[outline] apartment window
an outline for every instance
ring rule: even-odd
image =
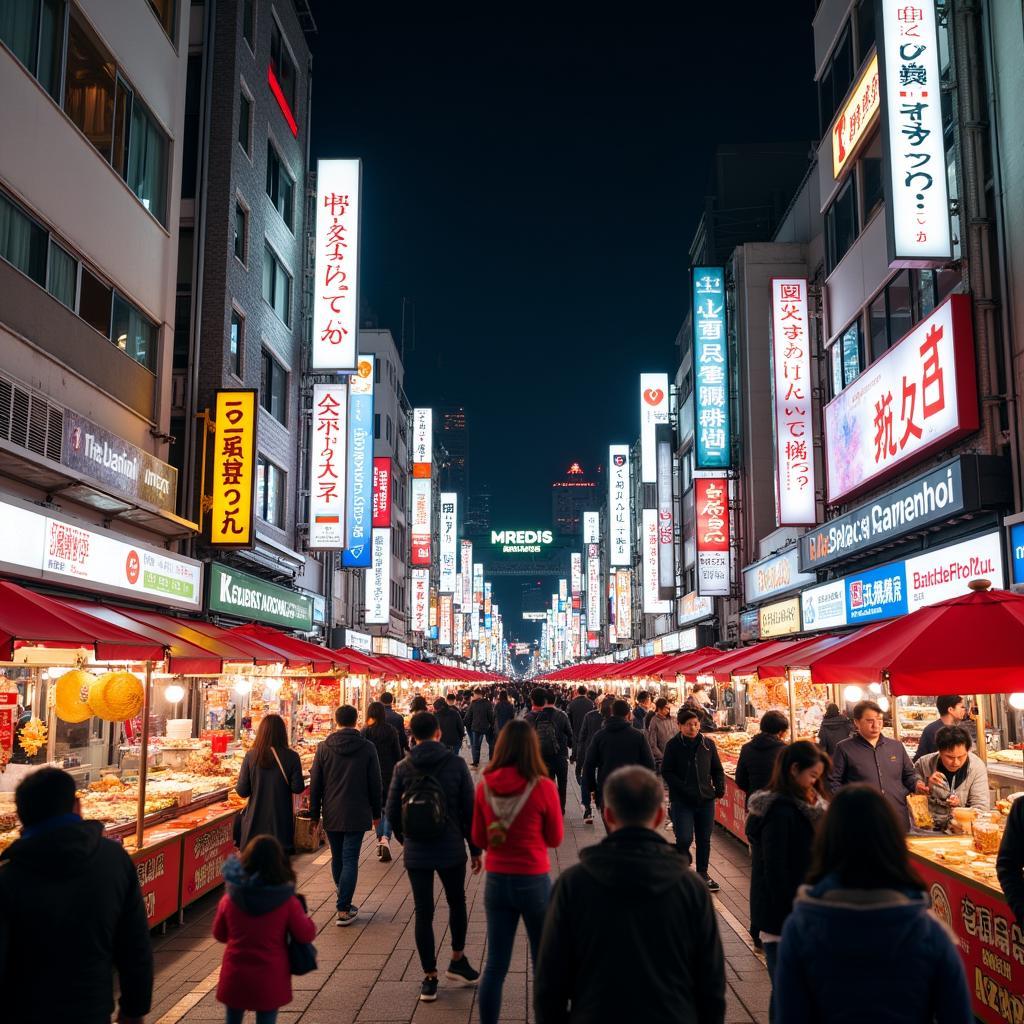
[[[261,406],[283,425],[287,422],[288,372],[268,351],[264,350],[262,354],[262,367],[260,400]]]
[[[257,461],[256,502],[257,515],[269,524],[284,529],[284,499],[286,479],[285,472],[260,454]]]
[[[914,315],[912,300],[911,275],[909,271],[903,270],[891,281],[885,290],[887,298],[889,335],[890,345],[894,345],[909,332],[917,319]]]
[[[254,44],[255,34],[255,0],[243,0],[242,5],[242,32],[243,38],[251,50],[255,50]]]
[[[293,228],[293,210],[294,180],[289,174],[273,144],[268,139],[266,191],[274,206],[282,217],[289,229]]]
[[[127,184],[144,205],[162,224],[166,223],[168,145],[168,139],[138,98],[134,96],[131,106],[131,124],[129,138],[127,171],[124,176]]]
[[[241,202],[236,199],[234,221],[234,234],[233,249],[235,257],[244,264],[247,262],[248,232],[248,212]]]
[[[102,47],[73,8],[70,18],[64,108],[67,114],[105,159],[111,163],[113,151],[114,101],[116,74],[116,65],[113,59]]]
[[[263,269],[263,297],[272,307],[278,316],[285,324],[289,323],[292,278],[269,245],[265,245]]]
[[[47,291],[74,312],[76,306],[78,261],[50,238],[49,247],[49,261],[47,269]]]
[[[374,413],[374,437],[375,441],[380,439],[380,427],[381,417],[379,413]]]
[[[45,287],[46,279],[48,232],[0,194],[0,256],[38,284]]]
[[[857,56],[858,66],[863,63],[876,41],[875,12],[875,0],[860,0],[856,14],[857,24]]]
[[[841,102],[852,84],[854,71],[852,42],[850,29],[847,25],[818,83],[819,98],[820,130],[822,135],[826,134]]]
[[[64,0],[5,0],[0,6],[0,39],[55,100],[59,100],[61,77],[61,57],[63,50],[64,22]]]
[[[175,36],[174,30],[175,26],[176,5],[175,0],[149,0],[149,3],[161,24],[165,32],[173,43]]]
[[[270,57],[271,69],[277,81],[282,95],[288,106],[288,112],[293,118],[296,110],[296,97],[297,75],[295,64],[291,57],[278,24],[274,20],[271,30],[271,46]]]
[[[81,278],[79,294],[79,316],[87,323],[106,337],[110,338],[112,288],[83,266],[81,272]]]
[[[375,358],[374,363],[374,383],[379,385],[381,382],[381,360]]]
[[[828,261],[828,273],[832,272],[852,245],[858,234],[856,183],[856,176],[852,175],[827,211],[825,219]]]
[[[199,133],[201,117],[200,105],[202,93],[202,59],[200,55],[194,54],[189,56],[187,65],[186,90],[182,147],[182,198],[190,199],[195,198],[199,147]]]
[[[393,423],[391,417],[388,415],[385,422],[386,432],[385,436],[387,441],[390,442],[393,440]]]
[[[879,131],[858,162],[860,167],[863,212],[861,224],[866,224],[884,201],[881,134]]]
[[[245,322],[245,316],[233,307],[230,318],[229,349],[231,371],[239,378],[243,377],[242,368]]]
[[[237,141],[243,149],[247,156],[251,156],[251,133],[252,101],[244,91],[240,91],[239,112],[239,121]]]
[[[142,365],[152,370],[155,364],[157,337],[157,326],[126,299],[115,291],[113,298],[113,320],[111,336],[115,344],[130,357]]]
[[[847,328],[833,344],[831,350],[833,395],[837,394],[855,380],[865,365],[862,346],[863,342],[861,324],[859,318]]]

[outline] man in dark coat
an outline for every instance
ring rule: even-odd
[[[853,727],[850,720],[839,708],[836,703],[829,703],[827,707],[819,728],[817,744],[828,754],[830,758],[834,756],[835,750],[839,743],[851,736],[853,732]]]
[[[3,1019],[20,1024],[52,1024],[65,1021],[77,1024],[109,1024],[114,1007],[112,975],[117,971],[121,1024],[137,1024],[149,1012],[153,985],[153,958],[146,912],[135,866],[121,845],[104,838],[101,822],[82,820],[73,777],[58,768],[44,767],[26,777],[19,785],[14,798],[22,827],[21,837],[0,856],[0,976],[3,992]]]
[[[574,738],[571,725],[567,714],[554,706],[551,693],[542,687],[537,687],[531,692],[532,708],[524,717],[538,732],[542,755],[551,777],[557,783],[561,809],[564,815],[567,788],[569,750],[574,748]]]
[[[380,699],[385,706],[385,718],[388,724],[392,725],[398,733],[400,745],[403,755],[407,753],[409,749],[408,738],[403,717],[393,710],[394,695],[386,691],[381,694]]]
[[[479,768],[483,742],[487,738],[489,754],[493,745],[494,708],[492,703],[484,694],[482,689],[478,687],[466,713],[466,726],[471,738],[472,767]]]
[[[444,697],[437,697],[433,703],[434,713],[437,718],[441,732],[441,742],[450,751],[457,754],[461,749],[466,731],[462,716],[454,706],[450,705]]]
[[[589,745],[583,770],[583,784],[585,788],[585,802],[589,803],[593,795],[599,810],[603,810],[602,794],[605,781],[612,772],[620,768],[632,765],[639,765],[654,771],[653,756],[644,734],[630,727],[629,718],[629,704],[624,700],[615,700],[611,709],[611,717],[604,728],[597,733]]]
[[[647,715],[651,712],[651,696],[649,692],[645,690],[639,690],[636,696],[636,703],[632,711],[632,724],[634,728],[643,731],[646,724]]]
[[[766,787],[771,778],[778,756],[785,746],[785,735],[789,727],[788,718],[779,711],[769,710],[762,715],[759,725],[760,732],[740,748],[735,775],[736,785],[745,793],[748,800],[751,794]]]
[[[681,1024],[722,1024],[725,1017],[725,971],[723,951],[712,902],[705,886],[688,868],[686,860],[657,833],[664,820],[663,789],[655,774],[635,765],[615,772],[607,780],[603,795],[604,813],[610,834],[600,843],[581,850],[580,863],[565,870],[555,884],[535,968],[534,1003],[537,1024],[586,1024],[593,1021],[635,1020],[642,1004],[644,1018]]]
[[[996,862],[997,874],[1007,902],[1020,926],[1024,929],[1024,797],[1015,800],[1011,806]]]
[[[585,716],[596,708],[595,703],[587,696],[587,688],[580,685],[577,689],[577,694],[569,704],[567,708],[567,714],[573,734],[574,740],[578,740]],[[574,741],[574,751],[576,746]]]
[[[465,893],[466,862],[468,845],[474,875],[482,869],[481,850],[472,843],[471,834],[474,800],[473,782],[464,760],[450,752],[440,741],[440,728],[434,714],[422,713],[412,719],[413,747],[409,756],[396,767],[387,803],[387,815],[404,850],[404,860],[413,895],[415,911],[415,939],[424,975],[420,999],[427,1002],[436,1000],[438,983],[435,940],[433,929],[434,899],[434,874],[438,875],[448,903],[452,956],[445,977],[461,985],[474,985],[480,976],[464,955],[468,921]],[[443,830],[437,838],[426,840],[405,835],[403,816],[403,795],[421,776],[429,776],[443,790],[447,814]]]
[[[358,878],[358,862],[364,833],[379,823],[382,811],[382,783],[379,762],[375,746],[357,731],[358,712],[353,706],[345,705],[336,710],[335,719],[339,728],[317,747],[311,771],[310,786],[310,818],[314,824],[322,818],[331,850],[333,879],[338,890],[336,925],[343,927],[352,924],[358,916],[358,909],[352,902]]]

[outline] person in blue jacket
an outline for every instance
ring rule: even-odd
[[[864,1024],[968,1024],[974,1019],[963,965],[948,929],[931,913],[926,886],[909,862],[904,831],[884,796],[866,784],[852,784],[836,794],[818,832],[806,884],[801,887],[781,935],[773,989],[774,1019],[780,1024]]]

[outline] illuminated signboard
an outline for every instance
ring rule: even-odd
[[[815,480],[812,412],[811,341],[809,329],[807,283],[806,279],[772,279],[772,367],[774,422],[776,502],[776,521],[779,526],[813,525],[816,521]]]
[[[502,554],[538,554],[542,552],[543,548],[553,543],[554,538],[552,530],[511,530],[491,531],[491,547],[500,547]]]
[[[801,632],[801,599],[797,597],[787,600],[762,606],[758,611],[759,619],[759,633],[762,640]]]
[[[609,450],[609,562],[610,566],[629,566],[631,559],[631,508],[629,450],[628,445],[610,445]]]
[[[440,575],[439,592],[453,594],[457,584],[457,564],[458,542],[457,510],[458,496],[456,492],[443,492],[440,496],[440,526],[439,557]]]
[[[655,437],[657,425],[669,423],[668,376],[664,373],[645,373],[640,375],[641,460],[641,483],[652,483],[656,482],[656,468]]]
[[[658,562],[657,582],[660,591],[674,592],[675,584],[675,555],[672,445],[667,441],[659,441],[657,445],[657,540]]]
[[[359,160],[318,160],[317,179],[311,368],[315,371],[355,371],[359,297],[358,291],[360,186],[361,168]]]
[[[464,539],[461,543],[461,563],[460,574],[462,585],[461,606],[464,612],[469,610],[472,603],[473,565],[473,543]]]
[[[615,608],[616,612],[615,625],[615,632],[618,642],[623,642],[632,637],[632,588],[631,571],[626,569],[617,571],[614,575],[615,583]]]
[[[654,509],[644,509],[642,513],[642,553],[642,582],[643,610],[645,614],[665,614],[671,610],[671,601],[659,600],[659,530],[658,511]]]
[[[411,574],[410,608],[411,618],[411,631],[419,633],[426,633],[428,629],[429,617],[429,569],[412,569]]]
[[[377,528],[372,530],[372,561],[370,569],[365,572],[365,623],[370,624],[387,624],[390,618],[391,536],[391,529]]]
[[[371,535],[373,516],[373,478],[374,408],[373,385],[374,362],[372,357],[359,356],[357,373],[350,378],[349,388],[348,462],[347,512],[345,526],[346,543],[342,558],[343,566],[365,568],[371,564]]]
[[[577,552],[573,552],[570,557],[571,565],[571,591],[572,595],[576,596],[582,593],[583,586],[582,567],[582,554]]]
[[[600,516],[598,512],[583,512],[583,542],[586,544],[596,544],[600,543]]]
[[[697,570],[697,591],[701,596],[728,596],[730,592],[730,556],[728,480],[723,477],[695,478]]]
[[[591,631],[598,631],[601,626],[601,581],[599,547],[597,543],[587,544],[587,595],[586,610],[587,628]]]
[[[387,457],[376,457],[373,461],[373,486],[372,525],[375,528],[391,526],[391,492],[392,482],[391,459]]]
[[[411,564],[417,566],[429,566],[431,562],[431,504],[432,496],[430,478],[413,478],[411,489],[412,511],[411,530]]]
[[[872,57],[850,95],[847,102],[837,116],[831,127],[833,170],[833,179],[838,180],[862,141],[867,135],[881,106],[880,97],[879,64],[877,54]]]
[[[432,408],[416,408],[413,412],[413,445],[412,452],[414,477],[427,478],[431,477],[432,461]]]
[[[451,594],[444,593],[440,595],[438,634],[438,641],[441,646],[448,647],[452,646],[453,640],[453,600]]]
[[[696,469],[726,469],[730,467],[731,451],[729,388],[730,383],[726,310],[725,273],[723,267],[694,267],[692,273],[692,312],[694,387],[695,394],[694,418]]]
[[[348,401],[348,387],[342,382],[331,384],[315,384],[313,390],[313,413],[310,452],[310,505],[309,546],[314,549],[339,550],[344,547],[346,472],[347,453],[346,430],[346,413]]]
[[[216,391],[214,412],[215,424],[211,481],[212,491],[210,544],[217,547],[251,547],[254,541],[253,497],[256,484],[257,394],[255,388]]]

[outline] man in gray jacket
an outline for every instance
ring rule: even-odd
[[[918,775],[930,787],[928,804],[936,830],[945,830],[949,824],[954,807],[975,808],[979,812],[989,812],[990,806],[988,775],[984,762],[970,751],[971,741],[969,734],[960,726],[947,726],[939,730],[935,738],[938,750],[917,760],[915,766]]]
[[[679,732],[674,718],[671,712],[671,704],[667,698],[662,697],[656,700],[653,712],[648,714],[644,728],[647,739],[658,773],[660,773],[665,747],[670,740]]]
[[[907,830],[910,825],[905,797],[914,793],[928,793],[928,787],[918,776],[902,743],[882,735],[884,712],[875,701],[865,700],[855,705],[853,712],[855,734],[837,745],[828,784],[833,794],[845,785],[852,783],[865,783],[879,790],[891,805],[902,827]]]

